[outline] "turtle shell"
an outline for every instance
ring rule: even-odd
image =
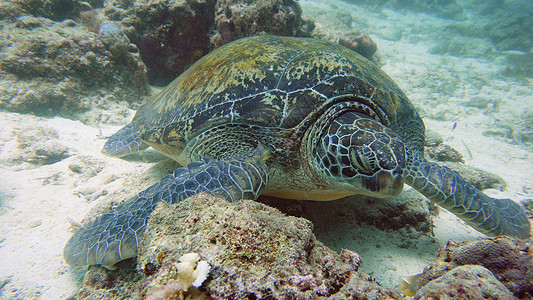
[[[138,136],[152,146],[165,145],[165,149],[174,148],[177,154],[191,138],[214,126],[231,123],[255,125],[285,129],[298,128],[309,115],[318,114],[340,96],[363,100],[376,108],[391,128],[403,131],[401,124],[412,122],[423,124],[413,106],[398,86],[373,63],[351,50],[339,45],[315,39],[267,36],[256,36],[235,41],[218,48],[195,63],[150,101],[140,108],[132,121]],[[412,140],[423,140],[424,133],[422,125],[412,130],[404,138]]]

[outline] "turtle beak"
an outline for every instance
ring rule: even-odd
[[[396,172],[384,171],[380,171],[373,175],[375,176],[363,178],[362,183],[364,187],[370,191],[372,191],[373,195],[380,197],[396,196],[400,194],[403,189],[404,183],[404,179],[402,175],[393,175],[393,173],[399,174]]]

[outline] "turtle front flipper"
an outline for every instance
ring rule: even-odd
[[[477,230],[490,236],[507,235],[525,239],[530,236],[530,224],[524,209],[517,203],[509,199],[497,199],[489,197],[464,180],[458,173],[446,167],[429,162],[420,157],[414,157],[410,163],[407,171],[406,182],[425,196],[456,215]]]
[[[121,157],[140,151],[144,150],[150,146],[144,142],[135,134],[134,126],[131,122],[125,126],[119,130],[109,138],[102,149],[102,153],[114,157]]]
[[[142,236],[150,216],[159,201],[165,201],[170,204],[179,202],[192,195],[204,192],[233,201],[244,199],[256,199],[267,183],[268,179],[267,167],[259,160],[245,160],[219,161],[205,157],[202,161],[190,163],[186,168],[180,168],[165,177],[159,182],[125,202],[114,210],[99,217],[76,232],[67,243],[64,250],[64,257],[67,263],[72,266],[79,266],[100,264],[110,268],[116,263],[125,259],[137,256],[138,243]]]

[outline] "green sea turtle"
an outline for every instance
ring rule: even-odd
[[[511,200],[490,198],[463,180],[458,173],[424,159],[424,123],[406,96],[392,80],[370,61],[342,46],[314,39],[265,36],[257,36],[238,40],[221,47],[199,60],[150,101],[140,108],[132,121],[109,139],[102,152],[114,156],[122,156],[150,146],[185,166],[164,177],[161,181],[86,225],[73,235],[64,249],[64,256],[68,264],[75,266],[99,264],[110,267],[117,262],[137,255],[137,248],[151,213],[159,201],[175,203],[203,191],[229,200],[254,199],[263,194],[293,199],[330,200],[361,193],[379,197],[398,195],[406,182],[425,196],[454,213],[479,231],[492,236],[504,234],[524,238],[530,235],[530,224],[522,207]]]

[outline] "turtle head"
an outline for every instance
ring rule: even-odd
[[[380,197],[397,195],[402,191],[404,182],[404,172],[406,165],[406,152],[404,143],[393,131],[379,122],[363,114],[355,112],[346,112],[335,118],[319,139],[315,154],[318,171],[337,188],[355,194],[363,194]]]

